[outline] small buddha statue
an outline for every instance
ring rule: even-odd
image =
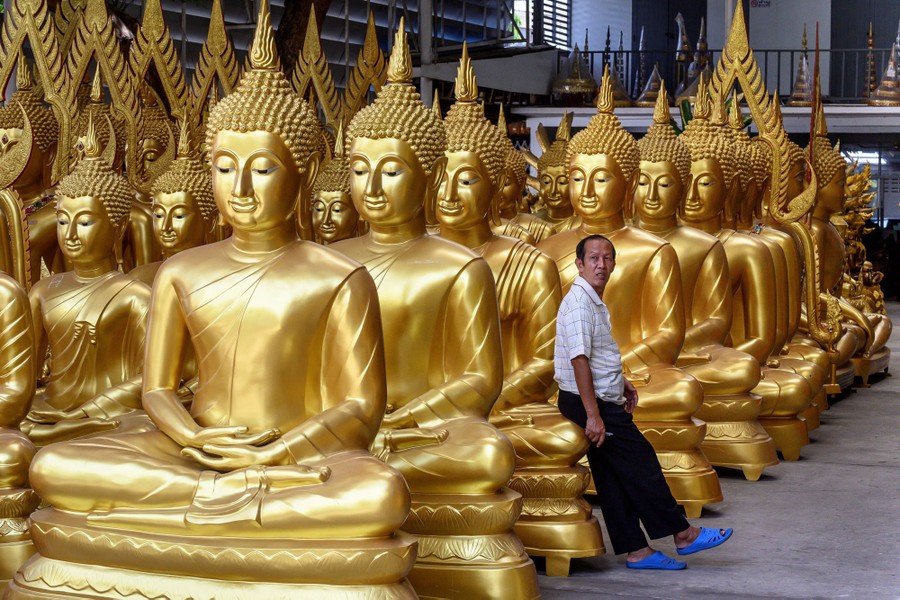
[[[740,179],[745,182],[728,216],[735,230],[752,235],[768,249],[772,257],[775,274],[774,284],[777,300],[773,351],[768,361],[781,369],[794,372],[804,376],[811,388],[812,402],[801,414],[809,431],[819,428],[819,413],[828,405],[824,384],[828,370],[816,363],[805,360],[802,356],[789,356],[785,354],[787,344],[799,324],[799,311],[801,295],[802,272],[797,249],[790,234],[769,226],[762,220],[763,212],[762,203],[770,175],[759,168],[763,162],[767,165],[762,148],[766,143],[752,143],[745,129],[738,97],[735,90],[728,120],[728,128],[731,135],[737,165],[741,165]],[[724,114],[724,97],[720,95],[716,98],[720,108],[715,113]],[[826,356],[820,356],[820,360],[828,361]]]
[[[558,270],[551,259],[527,243],[492,232],[490,215],[496,207],[493,201],[507,174],[505,136],[485,118],[483,106],[478,101],[477,84],[465,43],[455,89],[456,101],[443,121],[447,134],[447,167],[435,210],[443,237],[468,247],[486,259],[495,279],[500,310],[504,380],[500,395],[493,409],[491,421],[505,433],[515,447],[517,470],[510,485],[525,497],[524,511],[515,529],[531,555],[547,556],[550,572],[561,562],[562,575],[568,575],[568,562],[572,557],[598,555],[604,551],[600,529],[590,506],[581,497],[585,489],[572,489],[572,480],[588,483],[589,473],[576,463],[587,451],[588,441],[582,429],[563,416],[556,407],[548,403],[556,388],[553,378],[553,351],[556,317],[561,299]]]
[[[29,292],[35,330],[36,357],[43,357],[50,353],[49,374],[35,395],[32,408],[20,428],[39,446],[122,426],[140,428],[146,419],[141,413],[140,395],[147,313],[151,292],[146,285],[118,271],[114,254],[115,245],[120,242],[127,221],[134,191],[123,177],[112,172],[112,167],[101,157],[94,126],[91,122],[84,148],[85,156],[71,173],[60,181],[56,193],[57,234],[60,249],[75,269],[39,280]]]
[[[387,372],[387,411],[372,451],[404,475],[412,495],[412,512],[403,529],[419,537],[419,555],[410,579],[421,595],[441,597],[451,588],[458,596],[531,597],[538,593],[534,567],[512,529],[520,511],[521,496],[505,487],[516,466],[515,450],[505,435],[486,421],[502,388],[501,330],[494,279],[489,263],[476,253],[442,237],[426,234],[425,205],[434,203],[446,170],[446,135],[440,118],[423,104],[412,82],[412,66],[402,20],[389,62],[387,82],[370,105],[358,111],[348,127],[351,196],[357,210],[370,226],[368,234],[335,243],[334,248],[366,266],[377,284],[383,326]]]
[[[515,148],[507,134],[507,128],[502,105],[501,104],[500,120],[497,126],[503,136],[506,153],[505,165],[506,175],[503,185],[495,198],[500,218],[518,225],[532,236],[534,245],[553,234],[553,229],[548,222],[529,213],[519,211],[527,181],[527,162],[523,154]],[[504,234],[495,230],[500,236]]]
[[[325,163],[319,172],[314,183],[311,210],[311,223],[317,243],[326,244],[358,236],[363,225],[350,197],[350,176],[348,160],[345,154],[344,147],[343,123],[340,123],[337,131],[332,159]]]
[[[45,449],[32,463],[31,478],[37,492],[54,507],[34,517],[40,526],[78,534],[38,547],[41,559],[29,565],[29,575],[59,568],[61,560],[69,579],[17,576],[13,589],[72,593],[85,575],[100,590],[128,580],[135,595],[172,598],[187,575],[210,597],[236,597],[258,588],[268,597],[414,597],[403,579],[415,556],[415,541],[393,532],[408,518],[408,489],[400,474],[368,453],[386,403],[384,357],[376,289],[366,269],[331,250],[299,239],[296,208],[308,199],[318,166],[317,119],[310,106],[293,91],[278,60],[267,2],[262,2],[248,68],[236,90],[220,102],[209,118],[207,137],[213,169],[213,192],[221,214],[233,226],[234,236],[220,242],[186,250],[166,260],[154,281],[143,402],[156,427],[149,431],[113,434],[58,444]],[[192,346],[200,364],[199,384],[189,409],[184,408],[177,393],[184,354]],[[91,539],[91,553],[79,555],[76,539]],[[122,543],[139,550],[124,553],[114,550]]]
[[[682,222],[719,238],[725,248],[729,270],[733,312],[730,334],[726,341],[735,349],[751,355],[760,363],[762,378],[752,392],[763,398],[759,420],[787,460],[799,459],[800,448],[809,442],[806,424],[797,416],[809,407],[811,392],[809,384],[801,375],[768,366],[768,360],[773,350],[776,318],[775,273],[772,255],[765,245],[754,236],[737,232],[726,226],[726,207],[736,202],[740,192],[732,138],[726,130],[710,121],[711,109],[705,76],[701,77],[693,118],[681,138],[691,152],[691,183],[682,208]]]
[[[183,122],[181,130],[176,159],[165,172],[153,182],[151,211],[156,239],[162,250],[162,260],[139,266],[130,271],[129,275],[151,286],[164,261],[184,250],[202,245],[208,241],[217,223],[218,213],[212,191],[212,183],[209,170],[191,148],[189,127]]]
[[[543,153],[538,159],[537,165],[540,199],[545,208],[534,215],[550,223],[554,233],[559,233],[579,226],[579,218],[575,213],[568,194],[569,179],[566,161],[566,151],[571,135],[571,117],[567,114],[563,116],[557,131],[555,141]]]
[[[560,272],[561,285],[565,294],[577,275],[575,252],[577,242],[591,234],[601,234],[610,239],[616,250],[616,267],[606,290],[614,338],[621,351],[624,373],[639,389],[640,401],[634,415],[635,422],[657,451],[663,471],[675,498],[691,516],[699,516],[703,506],[723,500],[718,478],[700,448],[705,434],[705,424],[692,418],[703,403],[703,387],[697,380],[675,366],[685,338],[684,302],[677,254],[671,245],[659,237],[625,224],[625,200],[634,192],[639,174],[640,153],[636,141],[621,125],[613,110],[611,80],[604,74],[597,111],[586,128],[574,136],[567,149],[570,181],[569,194],[582,223],[578,228],[554,235],[537,246],[554,259]]]
[[[50,270],[59,265],[58,248],[55,235],[55,212],[53,206],[53,191],[49,187],[52,162],[55,158],[58,134],[58,126],[53,112],[42,104],[33,87],[30,68],[24,57],[21,51],[16,78],[17,88],[5,106],[0,107],[0,159],[18,173],[12,180],[0,182],[3,187],[8,186],[18,194],[29,216],[29,232],[32,282],[41,278],[41,262]],[[0,223],[0,266],[9,272],[12,258],[9,254],[9,223]],[[26,148],[25,142],[26,120],[31,134]],[[38,218],[46,213],[47,219]]]
[[[702,448],[712,465],[740,468],[749,480],[757,480],[765,467],[778,463],[774,443],[758,422],[761,399],[749,393],[760,381],[760,364],[753,356],[726,346],[725,341],[731,328],[732,302],[727,258],[721,242],[714,236],[678,223],[677,216],[690,181],[691,151],[676,135],[669,123],[669,101],[663,82],[657,97],[653,123],[638,143],[641,158],[633,208],[635,225],[666,240],[677,253],[685,311],[685,341],[676,364],[700,382],[704,391],[704,402],[697,414],[708,425]]]
[[[0,583],[11,579],[17,568],[35,551],[31,540],[28,516],[38,505],[39,499],[29,486],[28,471],[36,450],[31,441],[17,428],[29,409],[35,389],[36,363],[34,356],[34,339],[30,307],[26,293],[14,279],[0,271],[0,303],[4,307],[0,315],[0,414],[0,453],[4,457],[0,467],[0,504],[4,507],[0,522]]]

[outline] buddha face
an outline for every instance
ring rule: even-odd
[[[23,169],[15,180],[14,186],[17,190],[43,184],[45,157],[37,144],[33,142]],[[7,161],[21,161],[28,149],[21,147],[25,132],[22,128],[6,128],[0,130],[0,160]]]
[[[790,166],[788,182],[787,195],[788,199],[796,198],[805,188],[805,161],[795,161]]]
[[[569,178],[565,165],[555,166],[545,167],[540,174],[539,180],[541,197],[549,208],[562,208],[569,205]]]
[[[572,157],[569,171],[570,177],[569,194],[576,213],[586,220],[607,218],[622,212],[626,193],[628,189],[628,182],[617,162],[611,155],[599,154],[577,154]]]
[[[66,258],[77,264],[92,263],[111,256],[116,238],[116,233],[103,204],[97,197],[89,196],[70,197],[61,195],[57,199],[57,234],[59,246]]]
[[[447,152],[447,163],[443,180],[439,190],[436,215],[441,225],[453,229],[468,229],[486,220],[490,209],[493,189],[489,174],[478,154],[468,151]]]
[[[816,208],[818,212],[822,212],[830,216],[842,212],[844,203],[846,176],[843,169],[839,169],[824,186],[819,189],[816,198]]]
[[[641,161],[638,181],[634,198],[634,206],[641,218],[660,219],[669,218],[674,216],[680,204],[684,190],[684,186],[677,169],[673,163],[669,161],[655,162]]]
[[[349,194],[341,191],[321,191],[315,195],[312,206],[312,224],[317,236],[324,242],[333,242],[353,237],[357,229],[359,217]]]
[[[518,183],[516,179],[516,173],[514,169],[508,168],[506,171],[506,178],[504,184],[500,190],[497,197],[499,210],[503,213],[518,212],[522,199],[523,186]]]
[[[304,181],[304,175],[314,174],[315,168],[307,168],[306,174],[301,173],[296,166],[291,152],[280,136],[265,131],[241,132],[222,130],[215,135],[211,150],[213,192],[220,214],[237,231],[257,232],[270,230],[281,227],[285,222],[294,218]]]
[[[436,160],[430,175],[426,173],[408,142],[394,138],[375,139],[367,138],[354,138],[349,157],[351,194],[355,208],[361,217],[374,226],[392,226],[408,224],[422,214],[426,202],[435,196],[443,176],[445,156]]]
[[[693,161],[691,165],[691,181],[684,204],[684,220],[691,222],[699,222],[708,220],[720,214],[724,207],[727,192],[724,175],[719,161],[714,159],[703,159],[697,161]]]
[[[204,240],[204,220],[192,193],[185,191],[170,193],[159,193],[154,196],[151,209],[155,234],[166,254],[172,254],[201,245]]]

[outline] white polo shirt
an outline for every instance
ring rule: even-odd
[[[557,317],[554,365],[555,369],[554,377],[562,390],[579,395],[571,360],[582,354],[589,359],[595,395],[598,399],[617,404],[624,404],[624,383],[621,358],[618,347],[612,336],[608,309],[594,289],[582,277],[578,276],[560,305]]]

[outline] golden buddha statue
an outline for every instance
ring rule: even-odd
[[[702,445],[704,453],[713,465],[740,468],[748,480],[757,480],[765,467],[778,463],[774,442],[758,422],[761,399],[750,392],[760,381],[760,365],[753,356],[724,345],[732,322],[732,301],[727,258],[721,242],[714,236],[678,223],[677,216],[691,180],[691,151],[676,135],[669,123],[669,104],[665,85],[661,83],[654,113],[654,122],[638,143],[641,159],[633,209],[635,225],[666,240],[677,253],[685,311],[685,340],[676,364],[700,382],[704,391],[704,403],[696,415],[707,423],[706,436]]]
[[[60,266],[55,233],[55,214],[52,189],[48,189],[51,178],[51,166],[56,154],[58,131],[57,121],[52,111],[44,106],[34,89],[30,69],[21,51],[16,78],[17,88],[5,106],[0,107],[0,159],[12,168],[3,170],[10,175],[0,182],[0,186],[10,188],[18,194],[28,215],[32,282],[41,278],[41,261],[50,269]],[[0,221],[0,268],[10,273],[13,259],[10,248],[8,231],[11,224]],[[30,131],[30,136],[25,136],[26,127]],[[39,218],[46,213],[47,218]]]
[[[504,597],[534,597],[538,593],[534,567],[512,530],[521,508],[521,496],[505,487],[516,467],[515,450],[505,435],[486,421],[502,388],[501,332],[494,279],[489,264],[479,255],[441,237],[426,234],[425,205],[433,205],[447,165],[445,127],[433,111],[425,107],[412,83],[411,59],[401,19],[389,64],[387,81],[371,104],[358,112],[349,125],[351,194],[358,213],[370,224],[368,234],[336,243],[334,248],[366,266],[378,285],[387,369],[387,410],[373,451],[404,475],[412,494],[412,512],[403,529],[419,537],[418,558],[410,578],[420,595],[443,598],[451,589],[456,596]]]
[[[580,218],[575,214],[568,192],[569,181],[566,149],[571,136],[571,115],[567,112],[561,120],[554,142],[546,147],[543,153],[537,160],[537,165],[540,199],[545,208],[534,215],[550,223],[554,233],[559,233],[577,227],[580,223]]]
[[[146,598],[182,596],[185,576],[208,597],[240,597],[252,590],[267,597],[415,598],[403,578],[415,559],[415,541],[394,531],[405,522],[410,507],[407,486],[398,473],[368,453],[385,406],[385,372],[377,293],[367,270],[326,247],[299,240],[295,210],[308,196],[318,167],[317,119],[308,104],[293,92],[277,57],[267,3],[262,1],[250,66],[237,89],[215,107],[207,134],[213,166],[213,191],[222,216],[233,226],[234,236],[221,242],[183,251],[165,262],[156,278],[148,334],[143,402],[158,429],[77,440],[48,447],[32,462],[31,478],[36,491],[54,507],[33,515],[39,558],[20,570],[8,593],[12,599],[48,595],[58,598],[83,597],[85,585],[101,595],[113,587]],[[189,411],[177,395],[183,356],[192,346],[200,363],[200,380]]]
[[[29,292],[35,331],[36,357],[46,357],[49,346],[49,374],[35,395],[32,409],[20,426],[36,445],[44,445],[122,426],[140,428],[146,419],[141,413],[140,394],[146,324],[150,293],[146,285],[116,270],[114,247],[120,242],[128,217],[134,191],[123,177],[112,172],[110,165],[101,157],[93,122],[89,125],[84,157],[72,172],[60,181],[56,193],[57,232],[60,249],[75,269],[37,281]]]
[[[531,235],[534,245],[553,234],[553,228],[547,221],[529,213],[520,212],[519,209],[528,179],[527,172],[527,162],[523,154],[515,148],[507,134],[507,128],[504,111],[501,104],[500,119],[497,126],[503,136],[506,153],[505,165],[506,173],[504,183],[494,198],[501,221],[514,222]],[[505,234],[494,229],[495,233],[501,236]]]
[[[209,241],[218,219],[218,211],[213,195],[209,167],[205,165],[191,148],[189,128],[183,121],[180,136],[176,159],[166,171],[153,182],[151,211],[156,239],[162,250],[163,260],[145,264],[130,270],[129,275],[151,286],[164,261],[182,251],[202,245]]]
[[[577,242],[591,234],[601,234],[610,239],[616,249],[617,268],[609,280],[607,292],[613,335],[621,351],[625,375],[638,387],[641,400],[634,414],[635,422],[657,451],[663,471],[675,498],[691,517],[699,516],[703,506],[723,500],[718,478],[700,448],[707,427],[693,418],[703,402],[703,388],[698,381],[675,366],[685,338],[685,318],[678,258],[672,246],[658,237],[625,224],[624,210],[627,197],[634,192],[639,173],[640,155],[637,142],[622,126],[613,112],[612,91],[609,78],[605,73],[597,111],[586,128],[574,136],[567,149],[570,181],[569,195],[582,222],[578,228],[554,235],[539,244],[538,248],[554,259],[559,270],[563,293],[567,292],[576,276],[575,251]]]
[[[819,184],[811,221],[811,226],[819,249],[820,285],[823,291],[830,291],[835,296],[840,297],[846,248],[839,232],[831,221],[831,216],[842,214],[846,197],[847,164],[837,147],[832,147],[827,136],[827,125],[819,91],[816,89],[817,110],[815,135],[812,141],[812,164]],[[885,315],[861,312],[842,299],[840,305],[847,330],[856,332],[856,337],[863,343],[858,345],[853,361],[857,371],[864,370],[866,374],[887,368],[889,362],[890,350],[886,345],[892,330],[892,321]]]
[[[34,338],[29,301],[25,292],[17,282],[5,273],[0,272],[0,302],[4,308],[0,315],[0,360],[3,366],[0,370],[0,454],[3,458],[0,468],[0,504],[2,511],[0,518],[0,584],[11,579],[18,567],[34,552],[27,516],[38,506],[39,498],[29,487],[28,471],[36,449],[31,441],[17,429],[28,410],[35,390],[36,364],[34,357]]]
[[[447,165],[436,208],[436,216],[441,225],[441,236],[470,248],[486,260],[494,276],[500,310],[504,380],[502,389],[493,409],[491,421],[505,433],[515,448],[517,467],[510,486],[524,496],[523,512],[515,528],[530,555],[547,556],[549,575],[567,575],[570,558],[603,554],[604,548],[598,524],[582,495],[590,477],[586,468],[575,465],[586,452],[589,443],[582,429],[567,419],[548,400],[555,392],[553,357],[554,324],[561,300],[558,271],[550,258],[523,241],[494,234],[491,225],[491,212],[497,208],[493,201],[507,174],[505,136],[485,118],[483,106],[478,103],[477,84],[465,44],[456,84],[456,101],[444,120],[447,137]]]
[[[799,459],[800,448],[809,442],[806,425],[797,416],[809,407],[811,392],[808,382],[797,374],[768,366],[768,360],[773,350],[776,315],[775,270],[771,253],[758,237],[737,232],[725,226],[727,207],[736,202],[740,191],[732,137],[726,130],[710,121],[710,100],[704,75],[699,87],[693,118],[680,138],[691,151],[691,183],[682,208],[682,222],[719,238],[725,248],[729,269],[733,315],[728,341],[734,349],[750,354],[760,363],[762,378],[752,392],[763,398],[759,420],[787,460]],[[722,102],[718,106],[720,123]]]
[[[339,123],[332,158],[320,169],[313,186],[311,212],[311,223],[317,242],[325,245],[359,235],[364,228],[364,224],[354,206],[350,194],[350,179],[349,164],[344,149],[343,123]]]
[[[732,227],[740,232],[751,234],[768,249],[773,259],[776,315],[773,349],[768,362],[781,369],[798,373],[808,380],[813,402],[801,413],[809,431],[819,427],[819,414],[828,407],[824,382],[829,368],[796,355],[786,355],[786,346],[799,324],[802,275],[800,255],[791,235],[768,225],[763,221],[763,200],[770,175],[769,162],[765,158],[763,148],[765,143],[752,143],[746,131],[738,97],[735,90],[728,121],[737,163],[741,165],[741,179],[745,182],[736,201],[730,208]],[[724,98],[718,97],[719,106],[715,113],[724,113]],[[829,360],[825,354],[817,358],[825,364]]]

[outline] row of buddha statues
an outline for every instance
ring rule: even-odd
[[[40,82],[33,83],[23,47],[2,49],[17,65],[17,90],[0,112],[0,206],[2,210],[2,388],[0,557],[7,598],[175,597],[518,598],[540,597],[532,557],[545,557],[548,575],[567,575],[571,559],[605,552],[599,524],[583,495],[592,483],[582,461],[589,441],[554,405],[553,354],[556,312],[575,277],[575,244],[588,235],[602,233],[615,244],[618,265],[605,293],[625,372],[642,398],[634,419],[655,448],[673,494],[691,517],[724,498],[714,466],[738,469],[752,482],[782,458],[796,461],[828,402],[848,379],[886,369],[891,322],[884,316],[842,300],[844,240],[830,218],[846,209],[847,164],[829,141],[820,103],[810,153],[788,143],[777,107],[740,60],[724,61],[750,46],[735,33],[715,79],[699,81],[693,121],[676,137],[663,85],[649,131],[637,141],[615,117],[611,76],[605,74],[590,125],[573,135],[567,118],[528,176],[528,159],[486,115],[465,46],[448,114],[426,107],[413,83],[412,61],[402,21],[388,62],[371,53],[351,78],[356,93],[334,102],[310,52],[290,78],[282,69],[265,0],[243,75],[228,84],[236,66],[215,1],[211,32],[189,94],[176,65],[157,2],[146,12],[134,60],[122,66],[118,46],[95,41],[110,32],[103,2],[64,2],[51,14],[42,0],[15,0],[4,23],[4,40],[28,40]],[[727,111],[725,99],[736,80],[762,135],[749,138],[737,96]],[[152,56],[163,93],[142,85]],[[325,123],[298,90],[315,91]],[[537,185],[542,203],[529,208],[525,187]],[[860,207],[868,185],[850,175]],[[54,30],[67,9],[74,26]],[[86,87],[88,53],[97,67]],[[740,8],[732,31],[745,32]]]

